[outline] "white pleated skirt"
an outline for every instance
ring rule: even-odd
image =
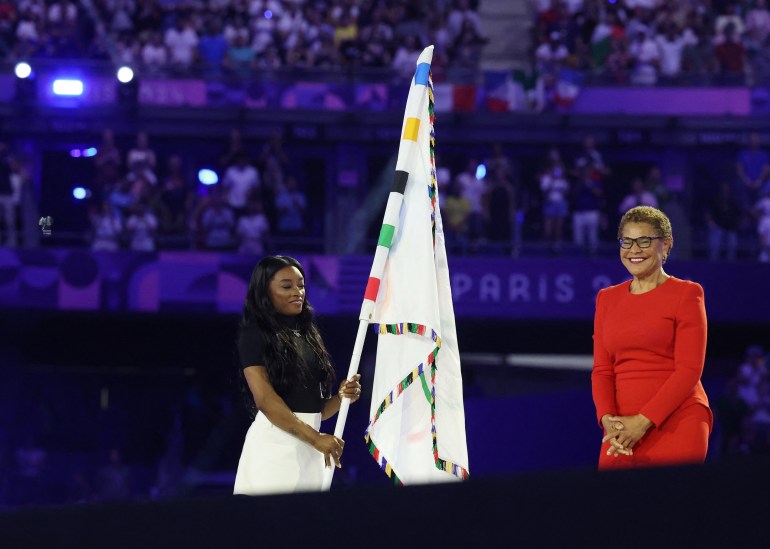
[[[258,413],[247,432],[235,479],[234,494],[256,495],[316,491],[321,491],[324,466],[324,456],[308,444],[274,425],[262,413]],[[294,413],[301,420],[319,431],[321,421],[321,413]]]

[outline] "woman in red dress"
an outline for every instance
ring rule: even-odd
[[[664,213],[654,208],[641,206],[630,209],[621,219],[618,232],[621,261],[632,276],[632,280],[601,290],[597,295],[594,325],[594,362],[592,374],[592,392],[599,422],[604,431],[598,469],[642,467],[704,462],[712,423],[712,416],[701,380],[706,350],[707,328],[703,289],[699,284],[675,278],[665,273],[663,267],[673,246],[671,223]]]

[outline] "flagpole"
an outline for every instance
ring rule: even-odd
[[[358,371],[359,366],[369,321],[365,319],[361,319],[360,321],[347,376],[347,379],[352,378]],[[350,399],[342,397],[340,407],[334,432],[334,436],[338,438],[342,438],[350,404]],[[323,491],[329,491],[335,470],[334,462],[331,466],[324,469],[322,488]]]

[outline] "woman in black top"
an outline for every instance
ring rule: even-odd
[[[253,398],[253,411],[255,418],[246,436],[235,480],[234,494],[257,494],[320,490],[324,468],[334,463],[339,468],[344,441],[329,434],[319,433],[320,422],[338,413],[342,397],[356,401],[360,395],[359,374],[340,384],[338,394],[332,397],[334,373],[330,358],[313,319],[313,309],[305,298],[304,270],[297,260],[287,256],[269,256],[261,260],[253,271],[246,297],[238,344],[243,377]]]

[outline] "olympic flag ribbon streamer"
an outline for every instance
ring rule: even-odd
[[[370,452],[384,472],[397,484],[424,483],[468,478],[468,465],[460,365],[435,171],[433,90],[430,75],[433,47],[429,46],[420,54],[406,105],[396,170],[359,318],[360,322],[348,373],[349,378],[358,371],[367,326],[372,322],[378,335],[377,360],[369,425],[365,437]],[[349,407],[349,401],[343,398],[334,435],[342,437]],[[329,490],[334,470],[330,467],[325,471],[323,488]]]

